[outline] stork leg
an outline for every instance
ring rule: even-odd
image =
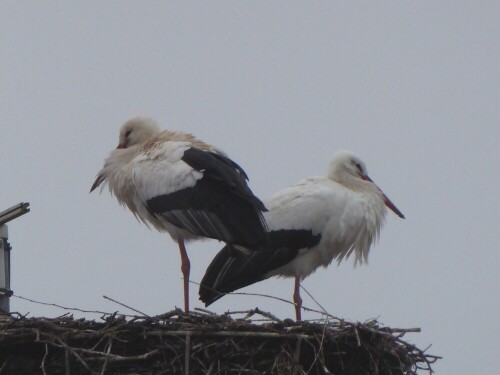
[[[184,302],[185,312],[189,314],[189,285],[190,265],[190,261],[187,254],[183,239],[179,239],[178,242],[181,258],[181,270],[183,275],[184,283]]]
[[[302,300],[300,296],[300,276],[296,276],[295,279],[295,285],[293,297],[294,303],[295,304],[296,320],[299,321],[301,320],[301,314]]]

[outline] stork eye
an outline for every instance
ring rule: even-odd
[[[126,130],[125,137],[128,138],[132,132],[132,130],[128,130],[127,132]]]
[[[357,162],[354,162],[355,165],[359,172],[361,173],[363,172],[362,169],[361,164]]]

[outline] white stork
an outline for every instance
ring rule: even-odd
[[[259,247],[268,241],[266,223],[261,213],[266,210],[263,204],[252,192],[247,184],[247,176],[241,167],[216,148],[197,139],[190,134],[165,130],[161,131],[152,119],[141,117],[129,119],[121,128],[119,135],[119,144],[106,160],[92,187],[91,192],[104,182],[108,184],[110,192],[115,195],[119,203],[128,207],[133,214],[147,225],[151,225],[160,231],[167,231],[178,244],[181,256],[181,268],[184,280],[184,311],[189,312],[189,281],[190,263],[183,241],[204,237],[220,240],[232,245],[240,246]]]
[[[300,281],[311,274],[320,266],[326,267],[336,258],[338,262],[355,252],[355,263],[367,261],[370,247],[377,238],[383,225],[387,207],[400,217],[405,217],[374,182],[368,177],[365,163],[350,151],[341,151],[332,159],[328,176],[309,178],[276,193],[267,204],[269,211],[264,214],[269,228],[270,247],[262,249],[244,248],[228,245],[218,253],[208,268],[200,286],[200,298],[207,306],[227,293],[274,276],[295,277],[294,300],[297,321],[301,319]]]

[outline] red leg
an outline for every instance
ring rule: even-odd
[[[190,262],[184,244],[184,242],[181,238],[178,242],[181,258],[181,270],[183,275],[184,283],[184,300],[185,312],[189,314],[189,284],[190,266]]]
[[[296,318],[297,322],[301,320],[301,312],[302,300],[300,296],[300,276],[296,276],[295,279],[295,285],[293,297],[295,305]]]

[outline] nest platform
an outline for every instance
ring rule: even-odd
[[[402,339],[405,334],[419,332],[419,328],[401,329],[384,327],[376,320],[352,323],[329,316],[315,321],[303,321],[281,320],[270,314],[257,309],[243,312],[231,312],[221,315],[196,311],[187,315],[178,309],[155,317],[129,316],[114,314],[102,316],[99,321],[74,318],[68,314],[55,318],[29,318],[11,315],[0,321],[0,374],[109,374],[286,374],[387,375],[432,373],[431,365],[440,357],[431,355]]]

